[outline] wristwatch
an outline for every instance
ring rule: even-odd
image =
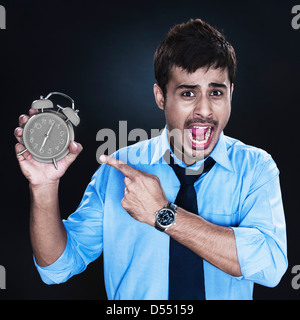
[[[177,213],[177,205],[174,204],[170,202],[160,210],[156,212],[156,215],[155,228],[159,230],[160,231],[165,231],[170,227],[175,224],[175,221]]]

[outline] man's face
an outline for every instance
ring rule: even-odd
[[[164,99],[161,89],[155,84],[154,87],[154,93],[158,106],[165,111],[166,122],[169,135],[176,138],[171,140],[171,146],[175,154],[181,156],[181,158],[187,165],[191,165],[197,161],[206,157],[211,153],[218,141],[219,136],[229,120],[231,109],[231,100],[233,88],[230,84],[227,69],[200,68],[193,73],[188,73],[180,67],[173,67],[170,72],[169,82],[166,87],[166,99]]]

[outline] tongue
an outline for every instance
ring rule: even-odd
[[[190,129],[192,133],[194,139],[200,140],[200,141],[205,139],[205,134],[208,129],[209,128],[201,128],[191,127]]]

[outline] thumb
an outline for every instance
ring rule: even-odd
[[[69,147],[69,153],[65,158],[66,162],[68,165],[68,166],[73,162],[74,162],[77,157],[81,152],[83,149],[82,145],[81,144],[77,142],[71,141]]]

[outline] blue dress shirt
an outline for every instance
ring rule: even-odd
[[[242,276],[236,277],[227,274],[204,260],[206,299],[252,299],[254,283],[272,287],[277,285],[287,268],[286,229],[279,180],[279,172],[271,156],[263,150],[247,145],[222,133],[217,144],[210,156],[217,162],[206,176],[194,184],[197,194],[199,215],[211,222],[219,225],[231,227],[234,232],[237,250]],[[158,231],[152,226],[136,221],[121,207],[121,201],[124,196],[124,177],[122,173],[107,165],[101,165],[92,178],[77,209],[64,223],[68,237],[66,248],[57,261],[46,267],[36,266],[44,283],[51,284],[65,282],[72,276],[81,272],[103,252],[105,283],[108,299],[168,299],[169,242],[170,238],[166,233]],[[180,187],[180,183],[172,169],[164,160],[163,155],[170,148],[165,128],[160,136],[136,144],[119,150],[114,155],[135,168],[158,176],[169,201],[174,202]],[[203,161],[199,162],[188,168],[198,169]],[[175,158],[176,163],[186,165]]]

